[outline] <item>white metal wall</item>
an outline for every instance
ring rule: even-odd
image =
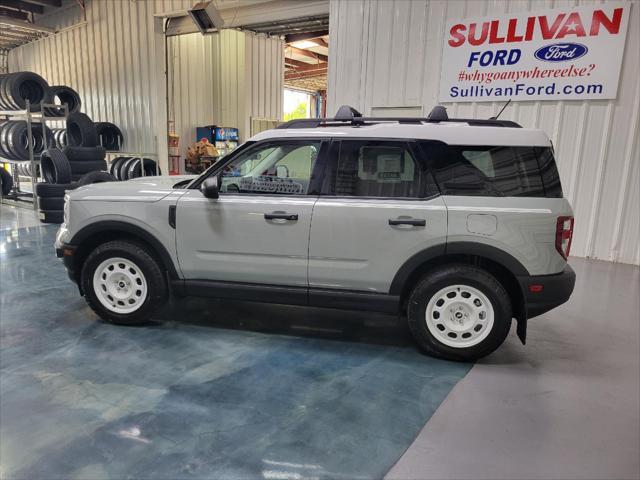
[[[77,90],[81,97],[84,111],[95,121],[112,121],[123,130],[126,151],[154,153],[157,149],[157,120],[161,111],[156,93],[157,64],[165,61],[157,56],[154,40],[154,14],[176,12],[190,8],[196,0],[86,0],[86,18],[75,0],[67,0],[61,9],[38,21],[55,28],[77,27],[10,51],[9,71],[29,70],[41,74],[51,85],[66,84]],[[231,70],[223,68],[214,91],[203,91],[207,100],[220,99],[210,116],[214,121],[240,127],[242,132],[249,132],[250,116],[265,115],[281,117],[281,92],[269,96],[263,87],[277,88],[279,75],[283,75],[283,59],[278,59],[276,40],[253,38],[249,41],[230,31],[221,35],[230,37],[220,48],[214,49],[216,35],[187,40],[179,46],[184,57],[179,60],[181,67],[178,84],[184,86],[178,103],[186,101],[178,115],[186,115],[186,105],[194,106],[194,122],[206,117],[201,109],[206,105],[188,92],[189,86],[186,82],[190,69],[196,67],[206,49],[217,60],[205,62],[204,67],[211,74],[236,56],[239,50],[242,54],[237,67],[245,65],[251,81],[262,83],[241,95],[235,92],[238,87]],[[267,15],[273,8],[284,18],[303,14],[300,2],[280,0],[272,3],[264,0],[218,0],[217,4],[226,9],[223,13],[226,23],[238,22],[239,17],[259,21],[249,15]],[[238,120],[239,102],[246,102],[251,107],[242,118],[242,126]],[[323,2],[315,1],[315,9],[322,8]],[[195,52],[189,49],[188,42],[195,47]],[[248,41],[252,48],[244,49]]]
[[[123,0],[101,1],[91,0],[86,3],[86,24],[12,50],[9,56],[9,71],[27,70],[39,73],[52,85],[65,84],[77,90],[81,97],[84,111],[95,121],[112,121],[123,130],[125,139],[124,150],[151,153],[156,151],[156,121],[158,109],[155,93],[155,77],[156,63],[165,60],[155,58],[153,28],[153,14],[187,8],[192,2],[188,0],[155,0],[135,1]],[[49,24],[57,27],[70,25],[83,21],[83,15],[77,4],[64,7],[61,12],[47,19]]]
[[[576,221],[572,255],[636,264],[640,264],[640,152],[639,148],[640,70],[640,2],[633,2],[617,100],[608,101],[568,101],[514,102],[501,117],[514,120],[525,126],[545,130],[554,143],[565,195],[573,205]],[[332,0],[330,6],[330,38],[328,111],[332,113],[342,104],[349,104],[367,114],[377,107],[419,107],[425,116],[437,102],[445,20],[579,5],[596,2],[511,0],[377,0]],[[446,103],[450,116],[488,118],[498,112],[503,103]]]
[[[250,121],[251,117],[266,118],[282,118],[282,95],[284,68],[284,45],[282,40],[233,30],[223,30],[220,34],[203,36],[198,33],[169,37],[168,42],[169,65],[168,112],[169,119],[175,121],[176,131],[181,136],[180,151],[183,156],[187,147],[195,141],[195,127],[212,124],[240,128],[241,140],[250,137]]]

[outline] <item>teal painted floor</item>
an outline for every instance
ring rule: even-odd
[[[2,230],[0,236],[0,477],[4,479],[112,479],[251,478],[280,479],[316,478],[347,479],[381,478],[401,456],[456,383],[467,373],[471,366],[432,359],[417,352],[405,327],[396,318],[329,310],[191,299],[172,302],[152,326],[132,328],[114,326],[100,321],[86,305],[53,253],[54,226]]]

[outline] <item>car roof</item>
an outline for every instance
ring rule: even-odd
[[[441,123],[423,122],[405,123],[394,121],[381,121],[355,125],[350,124],[340,125],[314,126],[310,128],[278,128],[261,132],[249,139],[251,141],[259,141],[271,139],[312,138],[360,138],[385,140],[386,139],[416,139],[440,141],[452,145],[489,145],[512,146],[531,146],[550,147],[551,143],[544,130],[499,126],[484,126],[471,125],[466,122],[449,121]]]

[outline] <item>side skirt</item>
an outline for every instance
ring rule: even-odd
[[[340,309],[369,311],[394,314],[399,312],[400,296],[394,295],[344,290],[257,284],[203,280],[174,280],[171,284],[173,291],[180,296],[196,296],[256,302],[319,307]]]

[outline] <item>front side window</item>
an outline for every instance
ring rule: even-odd
[[[333,148],[334,164],[331,170],[329,190],[330,194],[338,196],[379,197],[397,198],[401,197],[416,198],[421,196],[421,178],[423,173],[405,142],[393,142],[358,140],[342,140]]]
[[[220,175],[220,193],[285,194],[293,194],[304,195],[308,193],[311,176],[321,145],[321,141],[278,141],[261,144],[249,149],[241,154],[224,167]]]

